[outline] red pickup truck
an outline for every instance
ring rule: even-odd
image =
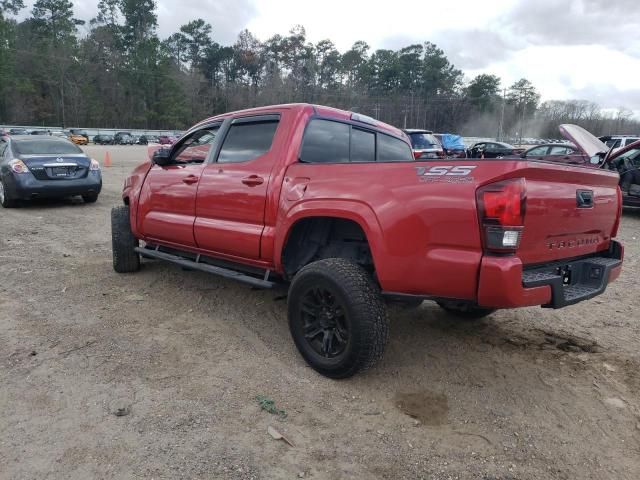
[[[123,194],[124,205],[112,210],[113,266],[118,273],[138,271],[141,256],[169,261],[189,269],[206,271],[268,289],[278,283],[289,284],[288,315],[291,335],[302,356],[316,371],[333,378],[345,378],[374,364],[382,355],[389,331],[384,299],[414,303],[430,298],[451,314],[477,319],[497,309],[539,305],[558,309],[598,295],[620,274],[624,247],[615,238],[621,214],[621,200],[617,174],[606,170],[520,159],[451,159],[415,160],[408,137],[400,130],[358,114],[315,105],[296,104],[251,109],[217,116],[195,125],[169,150],[158,150],[126,179]]]

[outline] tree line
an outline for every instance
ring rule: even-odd
[[[621,133],[640,130],[627,109],[605,115],[597,104],[585,101],[556,101],[540,103],[540,94],[526,78],[504,87],[499,77],[485,73],[469,80],[448,59],[443,51],[430,41],[395,50],[383,49],[372,50],[366,42],[358,41],[346,52],[340,52],[330,39],[310,43],[302,26],[293,27],[286,35],[277,34],[262,42],[247,30],[241,31],[233,45],[223,45],[215,41],[211,25],[202,19],[191,20],[167,38],[159,38],[155,0],[100,0],[95,17],[87,23],[75,18],[71,0],[36,0],[28,18],[18,22],[14,17],[24,7],[24,0],[0,0],[0,124],[32,124],[113,128],[182,129],[209,115],[254,106],[295,102],[311,102],[356,111],[401,127],[414,127],[456,132],[466,135],[513,137],[522,136],[556,137],[558,123],[579,123],[597,133]]]

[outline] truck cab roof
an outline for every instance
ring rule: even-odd
[[[262,107],[258,107],[231,112],[211,117],[201,122],[193,128],[198,127],[204,124],[224,120],[227,118],[241,116],[248,116],[271,113],[280,110],[290,110],[296,112],[310,111],[315,117],[347,122],[360,123],[365,127],[375,129],[402,139],[409,142],[407,137],[402,130],[385,123],[358,113],[335,108],[305,103],[293,103]]]

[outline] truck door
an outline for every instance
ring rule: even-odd
[[[197,195],[194,234],[198,247],[213,252],[248,259],[259,259],[261,238],[264,228],[266,198],[272,170],[278,156],[278,148],[272,148],[280,117],[276,114],[237,118],[231,121],[222,141],[217,158],[206,166],[202,175]]]
[[[193,227],[195,219],[197,188],[219,126],[215,125],[203,128],[191,133],[173,148],[170,164],[163,166],[153,165],[147,176],[141,191],[138,213],[139,230],[147,238],[177,245],[195,246]]]

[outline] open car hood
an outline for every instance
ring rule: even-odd
[[[559,128],[562,135],[567,139],[574,143],[581,151],[585,155],[589,158],[591,158],[599,154],[606,154],[609,150],[606,144],[605,144],[592,134],[583,128],[579,126],[571,124],[562,124]]]

